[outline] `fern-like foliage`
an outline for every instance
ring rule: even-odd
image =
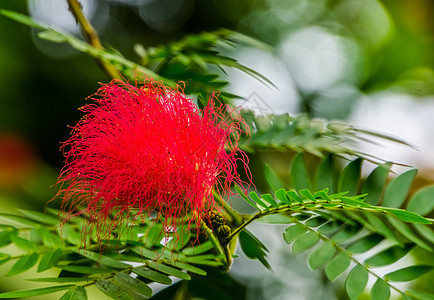
[[[141,56],[143,64],[153,69],[159,74],[176,82],[181,81],[186,82],[185,93],[198,95],[199,99],[203,104],[207,103],[209,96],[215,91],[222,91],[219,96],[219,100],[228,103],[233,99],[239,97],[223,90],[229,83],[213,70],[217,68],[226,73],[224,67],[235,68],[255,78],[259,81],[270,86],[275,86],[267,78],[255,71],[241,64],[236,60],[222,54],[221,50],[234,47],[241,44],[263,49],[270,50],[268,46],[256,40],[236,32],[226,29],[221,29],[214,32],[206,32],[195,35],[189,35],[179,41],[153,48],[147,50],[140,46],[136,45],[137,53]]]
[[[418,247],[433,253],[434,234],[430,220],[421,216],[429,214],[434,207],[434,188],[430,186],[420,189],[407,201],[407,195],[417,171],[412,168],[388,182],[392,162],[379,164],[377,159],[356,150],[350,143],[370,140],[374,137],[404,144],[401,140],[341,123],[312,120],[305,116],[273,115],[256,117],[250,112],[241,112],[253,134],[241,140],[240,147],[251,152],[263,149],[286,150],[312,154],[323,159],[312,176],[302,154],[296,156],[289,168],[290,185],[283,183],[270,166],[265,166],[265,177],[273,194],[252,192],[247,196],[238,188],[239,195],[257,211],[253,216],[244,217],[225,206],[226,214],[232,217],[232,233],[223,238],[204,225],[201,232],[194,228],[174,234],[157,220],[130,218],[127,223],[113,230],[110,237],[101,245],[90,232],[89,238],[83,239],[83,232],[88,233],[83,216],[72,219],[59,227],[58,211],[49,209],[47,214],[34,211],[22,210],[20,215],[0,214],[5,221],[0,227],[0,247],[14,245],[23,252],[16,256],[0,252],[0,264],[14,261],[6,276],[15,276],[37,265],[37,273],[55,268],[59,276],[29,280],[54,284],[49,287],[0,294],[0,298],[14,298],[36,296],[65,290],[64,299],[87,299],[86,287],[95,286],[103,293],[115,299],[152,296],[151,283],[171,285],[170,289],[183,288],[178,284],[172,284],[171,276],[181,279],[183,284],[197,280],[211,272],[228,268],[232,259],[234,240],[239,239],[242,251],[251,259],[258,259],[266,268],[272,268],[266,258],[268,250],[265,245],[245,228],[252,222],[289,224],[283,235],[284,242],[291,245],[294,253],[309,252],[308,263],[312,269],[324,268],[327,278],[332,281],[345,273],[345,287],[350,299],[357,299],[363,292],[370,276],[377,279],[371,291],[372,299],[389,299],[392,289],[407,299],[434,299],[433,295],[400,290],[393,282],[410,281],[432,270],[433,264],[417,264],[395,270],[384,275],[378,274],[377,267],[391,266]],[[240,34],[226,30],[188,36],[177,42],[149,49],[138,45],[134,48],[141,58],[141,63],[132,62],[116,50],[98,49],[67,33],[15,12],[1,10],[3,15],[39,30],[39,37],[48,41],[67,43],[77,50],[114,65],[123,75],[132,80],[145,75],[162,81],[168,86],[173,86],[180,81],[186,82],[186,94],[196,95],[203,105],[213,91],[222,89],[228,84],[215,69],[236,68],[267,84],[273,85],[266,78],[221,53],[220,49],[240,43],[266,48],[263,44]],[[338,172],[329,153],[358,157]],[[373,160],[380,165],[364,180],[360,177],[363,160]],[[222,91],[220,101],[229,102],[238,96]],[[222,298],[231,299],[223,293]]]
[[[267,78],[233,59],[220,53],[222,49],[242,44],[263,49],[270,50],[268,46],[259,41],[239,33],[225,29],[188,36],[179,41],[153,48],[146,49],[140,45],[135,46],[136,53],[141,57],[141,62],[135,62],[126,58],[118,51],[112,48],[101,50],[68,33],[21,14],[12,11],[0,10],[0,14],[19,22],[40,30],[37,37],[55,43],[67,43],[75,49],[115,66],[123,76],[133,81],[145,77],[151,77],[157,80],[161,80],[166,86],[174,86],[180,82],[185,82],[185,94],[197,96],[200,105],[205,105],[213,92],[220,91],[219,100],[225,103],[229,103],[240,96],[225,91],[225,87],[229,84],[216,69],[235,68],[255,78],[266,85],[274,86]],[[252,151],[260,149],[293,150],[299,152],[308,152],[320,157],[328,153],[343,155],[353,155],[378,161],[375,157],[357,151],[351,143],[356,142],[366,141],[374,137],[407,145],[405,141],[382,134],[366,130],[359,129],[341,122],[326,122],[322,120],[312,120],[306,116],[270,115],[255,117],[253,112],[243,111],[243,116],[251,129],[252,137],[245,137],[239,145],[245,150]]]
[[[291,116],[289,114],[275,115],[271,114],[267,115],[255,116],[254,112],[248,111],[242,111],[242,115],[251,131],[251,136],[244,138],[240,143],[241,147],[247,151],[252,152],[262,149],[270,150],[271,149],[283,151],[287,150],[291,150],[302,153],[309,153],[319,157],[323,157],[328,154],[347,155],[356,156],[377,162],[382,160],[357,150],[354,144],[369,141],[374,138],[385,141],[397,143],[408,146],[412,146],[402,140],[372,131],[359,129],[346,123],[340,121],[330,122],[320,119],[310,119],[307,115]]]
[[[113,232],[113,238],[106,241],[102,250],[93,240],[87,242],[91,244],[85,249],[80,248],[83,242],[81,235],[82,227],[84,223],[82,217],[66,223],[62,227],[58,227],[57,211],[50,209],[52,216],[35,211],[22,210],[22,216],[6,214],[0,214],[2,218],[19,225],[3,224],[0,230],[0,246],[6,246],[12,243],[22,250],[23,254],[12,257],[5,253],[0,254],[0,263],[5,263],[11,260],[15,261],[6,276],[13,276],[24,272],[37,265],[37,273],[53,268],[59,269],[58,277],[28,279],[32,281],[61,284],[45,288],[11,292],[0,294],[0,298],[10,298],[36,296],[67,289],[64,299],[87,299],[85,288],[94,285],[102,292],[115,299],[128,299],[139,294],[148,297],[152,295],[152,290],[148,285],[153,282],[168,285],[172,284],[171,276],[184,280],[191,280],[190,274],[204,276],[208,273],[199,266],[211,266],[216,267],[221,265],[221,255],[215,252],[213,243],[208,240],[193,248],[189,242],[192,237],[190,232],[180,235],[166,243],[161,241],[168,238],[168,234],[164,232],[162,224],[147,222],[143,223],[133,222]]]
[[[19,22],[40,30],[37,37],[55,43],[66,43],[75,49],[111,64],[117,68],[121,74],[133,81],[142,78],[149,77],[163,81],[165,85],[172,86],[181,81],[186,83],[185,88],[185,94],[196,95],[202,104],[206,104],[209,98],[214,91],[222,90],[229,82],[221,79],[218,73],[210,71],[211,65],[224,71],[224,67],[236,68],[266,84],[274,86],[267,78],[253,70],[241,64],[234,59],[221,54],[219,49],[241,43],[257,47],[268,49],[266,45],[254,39],[233,31],[223,29],[213,32],[206,32],[201,34],[188,36],[180,41],[154,48],[145,49],[140,45],[135,46],[136,53],[141,57],[141,63],[136,63],[126,58],[118,51],[112,48],[101,50],[58,28],[54,28],[42,22],[12,11],[1,10],[0,14]],[[222,91],[219,97],[220,101],[229,102],[239,96]]]
[[[433,208],[434,188],[430,186],[421,189],[412,196],[407,205],[407,210],[399,209],[405,199],[417,171],[411,169],[399,175],[386,184],[391,164],[386,163],[379,166],[362,182],[360,176],[360,171],[362,162],[360,158],[349,163],[338,176],[334,176],[330,157],[325,158],[318,167],[314,180],[308,175],[303,155],[295,157],[291,167],[291,184],[297,189],[287,190],[278,187],[283,185],[276,174],[267,166],[266,179],[274,191],[274,195],[251,192],[248,197],[238,189],[239,194],[258,211],[245,224],[255,221],[290,225],[283,234],[284,241],[291,245],[294,253],[309,251],[308,264],[313,270],[323,266],[328,279],[332,281],[346,271],[345,287],[350,299],[358,299],[364,290],[370,276],[375,278],[376,282],[371,291],[372,299],[389,299],[391,290],[394,290],[406,299],[429,299],[434,296],[412,291],[403,291],[395,286],[394,282],[410,281],[434,269],[432,264],[413,265],[390,272],[383,276],[375,270],[380,267],[389,266],[406,256],[416,246],[430,252],[434,251],[434,232],[430,221],[417,214],[428,214]],[[259,243],[252,246],[259,255],[253,258],[265,261],[263,247]],[[326,184],[337,191],[330,195],[328,188],[315,192],[311,191]],[[365,259],[359,258],[369,251],[375,251],[373,255]],[[379,203],[385,206],[372,206]],[[359,195],[359,191],[367,192]]]

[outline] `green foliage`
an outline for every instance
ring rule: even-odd
[[[382,140],[401,144],[409,146],[406,142],[384,135],[379,136],[376,132],[361,130],[343,122],[330,122],[320,119],[310,119],[307,115],[291,116],[289,114],[275,115],[267,115],[255,116],[254,112],[248,111],[242,111],[242,115],[250,129],[251,133],[250,137],[244,137],[240,142],[240,147],[249,152],[254,152],[263,149],[271,149],[283,151],[287,150],[291,150],[302,153],[308,153],[319,157],[323,157],[330,153],[342,155],[354,155],[369,160],[375,159],[377,162],[381,160],[363,153],[353,148],[349,142],[354,141],[362,142],[369,138],[376,137]],[[322,175],[320,179],[327,180]],[[328,185],[323,187],[331,188]]]
[[[350,299],[357,299],[363,292],[370,276],[376,277],[376,282],[371,291],[372,299],[390,299],[390,288],[398,291],[402,295],[406,294],[392,284],[396,281],[411,281],[432,270],[433,265],[412,265],[389,273],[384,278],[376,274],[376,268],[388,266],[406,257],[417,245],[433,253],[433,231],[430,225],[430,221],[415,213],[398,208],[399,204],[403,204],[416,171],[411,170],[399,175],[389,183],[394,187],[398,187],[400,192],[396,194],[386,183],[391,164],[387,163],[380,165],[363,181],[360,177],[360,171],[362,160],[358,158],[347,165],[338,178],[329,179],[329,186],[338,186],[337,194],[329,194],[328,188],[315,192],[309,189],[293,190],[275,189],[275,201],[269,201],[269,194],[259,195],[255,192],[250,192],[249,197],[242,195],[245,200],[258,211],[248,222],[255,221],[274,223],[276,219],[269,216],[286,216],[277,220],[290,225],[283,234],[284,241],[292,246],[293,253],[301,253],[313,249],[308,256],[308,264],[313,269],[318,269],[324,266],[327,278],[332,281],[346,272],[345,288]],[[329,157],[325,157],[319,165],[318,170],[314,172],[314,186],[322,186],[321,176],[330,172],[334,167]],[[418,202],[428,208],[433,199],[428,196],[432,187],[427,187],[418,192],[410,199],[409,203]],[[298,167],[290,166],[291,173],[297,170],[309,181],[312,175],[308,173],[303,158],[300,154],[292,161]],[[270,187],[276,187],[276,176],[271,168],[266,173]],[[369,251],[375,253],[361,261],[359,255]],[[373,204],[380,203],[392,204],[393,208],[368,204],[367,199]],[[291,181],[295,188],[303,179],[299,178]],[[366,194],[359,195],[358,192],[371,192],[371,197]],[[387,248],[381,247],[387,242],[392,244]],[[416,299],[409,291],[408,297]],[[344,190],[352,188],[352,194]],[[422,212],[429,213],[432,207]]]
[[[130,299],[134,297],[151,297],[153,292],[149,284],[153,282],[171,286],[152,298],[165,299],[187,289],[192,295],[214,299],[238,299],[220,287],[231,286],[234,282],[226,275],[216,274],[218,269],[228,269],[232,256],[229,249],[237,237],[242,250],[248,258],[259,260],[266,268],[272,269],[267,260],[268,248],[245,227],[253,221],[275,224],[289,224],[283,234],[284,241],[291,246],[294,253],[309,252],[307,261],[312,270],[323,269],[330,282],[345,274],[345,289],[350,299],[358,299],[365,289],[370,276],[377,279],[370,292],[372,299],[390,299],[391,289],[410,299],[432,299],[433,295],[412,291],[401,291],[392,283],[411,281],[431,271],[434,266],[415,264],[390,272],[383,277],[376,273],[377,268],[391,265],[412,254],[414,247],[433,252],[434,234],[430,220],[421,216],[430,214],[434,207],[434,187],[430,186],[420,189],[408,201],[407,210],[402,209],[418,170],[411,169],[387,182],[392,164],[357,151],[347,142],[368,140],[373,137],[406,145],[403,141],[379,133],[358,129],[343,123],[312,120],[306,116],[272,115],[256,117],[253,112],[240,111],[251,131],[251,137],[243,136],[239,144],[245,151],[276,150],[298,152],[288,169],[292,189],[285,186],[269,165],[265,166],[264,176],[274,194],[251,192],[246,196],[240,187],[234,186],[242,198],[258,212],[248,218],[228,209],[226,213],[233,216],[233,232],[223,244],[206,225],[200,233],[195,227],[180,231],[175,235],[159,220],[139,220],[132,218],[113,232],[102,244],[93,236],[86,236],[82,217],[65,222],[60,231],[58,227],[57,211],[49,209],[49,214],[21,209],[21,215],[0,214],[9,224],[0,225],[0,248],[13,244],[23,253],[15,257],[0,253],[0,264],[16,260],[5,276],[13,276],[27,271],[36,266],[38,273],[54,268],[60,272],[57,277],[35,278],[30,281],[55,283],[63,285],[0,294],[0,298],[29,297],[67,290],[61,299],[87,299],[86,287],[95,285],[101,292],[114,299]],[[218,31],[186,36],[179,41],[149,49],[137,44],[135,50],[141,59],[140,63],[132,62],[115,50],[98,49],[67,33],[15,12],[0,10],[4,16],[37,29],[39,38],[55,43],[67,43],[75,49],[114,66],[130,80],[148,76],[172,86],[181,81],[186,83],[185,94],[196,95],[201,105],[205,105],[213,91],[224,89],[228,84],[214,69],[235,68],[269,85],[274,85],[260,74],[223,55],[221,50],[244,44],[268,50],[267,46],[246,36],[224,29]],[[335,157],[329,154],[358,157],[346,165],[337,176]],[[361,178],[362,162],[373,159],[378,166],[365,180]],[[322,159],[315,171],[311,172],[305,157],[310,153]],[[222,91],[218,98],[227,104],[239,96]],[[171,276],[181,279],[180,283],[172,284]],[[165,238],[172,238],[167,244]]]
[[[268,85],[273,86],[273,83],[263,76],[255,71],[239,63],[234,59],[221,54],[221,50],[228,48],[232,48],[239,44],[259,47],[268,51],[269,47],[261,42],[224,28],[214,32],[206,32],[194,35],[189,35],[179,41],[153,48],[145,49],[139,45],[135,45],[136,52],[141,58],[143,64],[153,69],[159,74],[176,82],[181,81],[185,82],[185,93],[199,95],[199,99],[203,104],[207,103],[209,97],[215,90],[221,90],[230,83],[225,80],[221,79],[219,74],[211,71],[212,67],[216,67],[224,72],[224,67],[235,68],[251,76]],[[229,102],[234,98],[239,98],[238,96],[222,91],[219,96],[220,101]]]
[[[0,298],[19,298],[37,296],[44,295],[60,291],[71,288],[73,286],[69,285],[63,285],[59,286],[54,286],[50,287],[27,290],[9,292],[0,294]],[[73,298],[64,298],[67,299],[75,299]]]
[[[258,259],[266,268],[271,269],[271,265],[267,262],[266,257],[268,250],[262,242],[251,233],[246,230],[242,230],[239,235],[239,239],[241,247],[246,256],[252,259]]]
[[[42,213],[30,211],[23,212],[26,216],[19,216],[3,215],[4,219],[13,221],[22,225],[19,231],[11,225],[1,225],[1,235],[11,237],[6,241],[20,247],[26,253],[13,258],[8,255],[1,255],[2,262],[17,259],[6,276],[12,276],[22,273],[37,265],[40,272],[53,268],[60,269],[59,277],[29,279],[39,282],[66,283],[70,284],[39,289],[0,294],[1,298],[16,297],[25,297],[41,295],[67,289],[62,299],[87,299],[85,287],[95,285],[101,292],[115,299],[130,299],[135,295],[139,294],[149,297],[152,293],[149,283],[154,282],[169,285],[173,282],[169,276],[177,277],[183,280],[191,280],[191,276],[182,270],[186,271],[197,276],[204,276],[208,273],[197,265],[206,265],[217,266],[221,265],[221,257],[210,243],[205,242],[196,249],[192,245],[190,232],[184,236],[179,236],[178,240],[182,245],[178,243],[167,243],[165,247],[160,243],[166,234],[160,232],[163,228],[160,223],[150,224],[131,221],[129,225],[113,233],[113,239],[105,242],[107,246],[103,250],[96,248],[97,252],[90,250],[93,246],[83,249],[78,247],[75,242],[65,238],[63,243],[43,243],[44,235],[48,234],[59,239],[62,232],[67,236],[79,230],[78,225],[84,221],[81,217],[71,222],[65,222],[61,231],[52,222],[57,211],[49,210],[54,216],[48,215],[44,219]],[[148,236],[140,234],[140,227],[155,229],[149,231]],[[28,232],[32,232],[36,238],[28,238]],[[149,240],[153,241],[152,245],[147,245]]]
[[[12,11],[0,10],[1,14],[16,21],[41,30],[37,36],[42,39],[55,43],[66,43],[78,51],[83,52],[95,58],[100,59],[115,66],[122,74],[131,80],[148,77],[163,81],[168,86],[172,86],[181,81],[185,83],[185,94],[196,95],[202,104],[206,104],[214,91],[221,90],[230,83],[220,78],[220,74],[211,72],[212,67],[216,67],[224,72],[224,67],[235,68],[251,76],[268,85],[274,86],[269,80],[255,71],[241,64],[234,59],[221,54],[219,49],[233,47],[238,44],[243,44],[258,47],[269,50],[268,46],[254,39],[226,29],[222,29],[214,32],[206,32],[195,35],[190,35],[179,41],[158,47],[146,49],[140,45],[135,45],[134,49],[141,59],[141,63],[133,62],[114,49],[106,50],[100,50],[58,28],[53,28],[48,25],[24,15]],[[220,101],[228,103],[239,96],[224,91],[219,94]]]

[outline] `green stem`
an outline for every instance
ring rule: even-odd
[[[226,240],[228,244],[240,231],[241,231],[251,223],[256,220],[267,215],[268,215],[285,212],[291,210],[291,206],[287,206],[285,207],[278,207],[263,211],[257,213],[245,222],[243,223],[237,228],[228,236]],[[294,210],[294,212],[299,212],[296,210]]]
[[[225,268],[225,272],[228,272],[232,263],[232,255],[230,251],[229,246],[227,243],[226,245],[222,245],[226,260]]]
[[[223,249],[222,251],[222,246],[213,232],[202,220],[201,222],[202,228],[206,230],[205,231],[209,239],[213,245],[215,249],[220,253],[218,254],[224,254]]]
[[[98,50],[105,50],[101,43],[97,33],[95,29],[85,17],[82,11],[82,7],[78,0],[67,0],[68,5],[71,12],[76,20],[80,26],[87,43],[91,45]],[[121,79],[119,73],[114,66],[107,62],[101,59],[97,59],[98,63],[104,71],[110,78],[115,79]]]
[[[341,204],[334,206],[325,207],[321,204],[317,204],[313,206],[306,206],[301,203],[296,203],[289,205],[284,205],[276,207],[261,211],[257,213],[243,223],[237,228],[227,237],[226,242],[228,243],[242,230],[251,223],[256,220],[262,217],[266,216],[285,212],[289,213],[293,213],[307,211],[317,211],[322,209],[326,209],[330,211],[339,210],[350,211],[354,211],[358,212],[362,210],[365,211],[370,211],[374,213],[382,214],[386,213],[384,211],[378,210],[373,207],[358,207],[344,206]],[[377,232],[374,228],[373,231]]]

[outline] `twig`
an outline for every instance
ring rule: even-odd
[[[222,251],[222,246],[210,228],[202,221],[201,220],[201,225],[203,229],[205,229],[206,234],[216,250],[217,250],[219,254],[224,254],[223,249]]]
[[[68,5],[71,12],[76,20],[79,24],[83,34],[88,44],[92,45],[95,48],[99,50],[105,50],[101,43],[97,33],[95,29],[85,17],[82,11],[82,7],[78,0],[67,0]],[[119,79],[121,78],[118,72],[114,66],[107,62],[101,59],[97,58],[97,62],[107,75],[113,79]]]
[[[224,245],[222,245],[223,251],[225,255],[226,262],[225,265],[225,272],[228,272],[232,264],[232,255],[229,248],[228,244]]]

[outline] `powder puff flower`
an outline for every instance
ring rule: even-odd
[[[246,154],[238,148],[237,143],[246,126],[238,113],[223,105],[216,105],[212,97],[204,109],[197,108],[193,101],[185,96],[179,86],[173,89],[151,80],[145,81],[143,86],[135,86],[115,80],[108,84],[103,84],[96,94],[90,97],[94,102],[79,109],[86,114],[73,129],[70,137],[62,146],[67,161],[58,180],[62,187],[60,192],[63,209],[72,214],[78,215],[84,213],[90,217],[90,224],[106,224],[110,222],[110,228],[120,224],[128,214],[145,217],[153,212],[167,224],[177,226],[178,218],[189,224],[200,222],[205,216],[207,210],[218,208],[212,193],[214,188],[224,194],[229,194],[231,183],[243,184],[237,171],[237,162],[241,162],[250,177]],[[110,229],[98,230],[99,238],[109,237]]]

